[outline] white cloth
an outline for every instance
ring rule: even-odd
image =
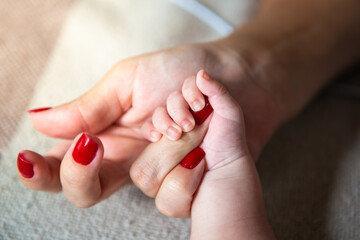
[[[143,1],[139,0],[80,0],[74,2],[68,14],[60,35],[46,67],[34,91],[28,109],[43,106],[54,106],[72,100],[92,87],[114,63],[122,59],[132,56],[169,47],[180,44],[213,40],[222,36],[192,15],[170,2],[162,0]],[[142,239],[188,239],[189,230],[189,220],[167,218],[158,212],[152,199],[148,198],[132,186],[126,187],[98,205],[86,210],[78,209],[67,202],[63,194],[52,195],[47,193],[37,192],[25,188],[17,178],[15,157],[21,149],[32,149],[44,154],[56,141],[36,132],[31,125],[28,114],[24,112],[16,130],[6,148],[1,149],[0,200],[0,239]],[[221,10],[225,3],[230,5],[232,1],[222,1],[216,10]],[[237,6],[233,2],[233,8]],[[229,20],[232,16],[226,16]],[[234,17],[233,22],[238,21]]]

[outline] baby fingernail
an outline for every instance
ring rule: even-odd
[[[200,101],[196,100],[192,102],[191,107],[194,111],[200,111],[202,109],[202,105]]]
[[[205,71],[203,71],[203,78],[207,80],[210,80],[211,78],[207,72]]]
[[[170,126],[166,131],[166,133],[169,137],[174,138],[176,138],[178,136],[179,132],[177,129],[172,126]]]
[[[209,101],[207,96],[205,96],[205,107],[200,111],[195,112],[190,109],[190,111],[192,114],[195,120],[196,125],[201,125],[213,111],[213,109]]]
[[[98,144],[93,140],[85,133],[83,133],[77,142],[74,149],[72,154],[74,161],[82,165],[87,165],[91,163],[95,156],[97,152],[98,148]]]
[[[33,164],[25,158],[25,156],[21,153],[18,154],[17,163],[18,169],[21,174],[24,178],[32,178],[34,174],[33,168]]]
[[[205,156],[205,153],[202,148],[198,147],[193,150],[182,160],[181,165],[183,167],[188,169],[192,169],[196,167]]]
[[[153,141],[157,141],[161,138],[161,134],[159,132],[155,131],[151,131],[151,140]]]
[[[187,119],[186,119],[182,121],[181,124],[182,129],[186,132],[190,130],[192,125],[191,121],[190,121]]]

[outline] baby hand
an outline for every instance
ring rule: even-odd
[[[191,237],[195,239],[238,239],[242,237],[246,239],[272,239],[273,235],[267,220],[262,197],[260,182],[252,159],[247,147],[244,129],[244,122],[240,106],[223,86],[211,78],[203,69],[194,77],[190,77],[185,81],[181,92],[174,92],[168,97],[166,108],[160,107],[153,113],[152,123],[148,123],[143,126],[143,132],[145,137],[155,142],[147,147],[131,167],[130,174],[134,182],[145,194],[156,198],[156,204],[159,210],[167,216],[178,217],[191,217],[192,223]]]

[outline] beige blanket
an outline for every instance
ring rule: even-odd
[[[26,189],[17,179],[16,156],[21,149],[30,149],[43,153],[56,142],[35,131],[31,125],[26,110],[34,107],[53,106],[73,99],[93,86],[114,63],[123,58],[184,43],[206,41],[219,38],[219,34],[201,21],[168,1],[162,0],[70,0],[24,1],[2,0],[0,4],[0,164],[0,239],[187,239],[189,235],[189,220],[167,218],[157,211],[153,199],[148,198],[131,185],[121,190],[105,201],[89,209],[78,209],[67,202],[62,194],[51,195]],[[298,118],[280,130],[267,146],[258,164],[270,220],[278,239],[360,239],[360,102],[324,93]],[[233,25],[240,25],[249,16],[254,4],[250,1],[227,1],[204,0],[203,3]]]

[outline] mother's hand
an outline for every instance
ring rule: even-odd
[[[164,104],[169,92],[180,89],[185,78],[196,73],[200,68],[211,69],[220,73],[228,68],[221,63],[224,54],[220,47],[215,44],[182,46],[121,61],[113,67],[95,87],[85,94],[72,102],[50,109],[40,109],[30,111],[32,122],[36,129],[49,136],[67,140],[56,146],[44,156],[30,151],[22,151],[18,158],[19,177],[26,186],[33,189],[54,192],[63,190],[69,201],[79,207],[88,207],[104,199],[120,188],[128,179],[130,165],[148,143],[142,136],[141,127],[144,122],[149,120],[155,108]],[[81,132],[88,132],[87,136],[98,144],[97,156],[87,165],[78,164],[73,158],[73,153],[76,142]],[[233,71],[232,76],[241,77],[241,67],[237,71]],[[228,63],[238,66],[235,59],[227,58]]]
[[[226,86],[242,106],[244,111],[249,148],[255,159],[268,138],[274,130],[274,117],[276,112],[271,97],[257,84],[248,77],[241,58],[219,42],[181,46],[124,60],[115,65],[93,89],[72,102],[50,109],[41,111],[37,110],[30,111],[32,122],[36,129],[49,136],[68,140],[50,150],[45,156],[29,151],[22,151],[18,156],[19,177],[26,186],[33,189],[54,192],[62,190],[71,203],[79,207],[88,207],[106,198],[127,182],[131,164],[148,143],[141,134],[141,127],[143,123],[149,121],[155,108],[159,106],[164,106],[167,96],[175,90],[180,90],[184,81],[188,76],[195,75],[199,69],[204,69]],[[78,135],[83,132],[87,132],[89,137],[97,143],[99,149],[94,159],[87,166],[75,163],[72,154]],[[160,138],[156,132],[154,138]]]

